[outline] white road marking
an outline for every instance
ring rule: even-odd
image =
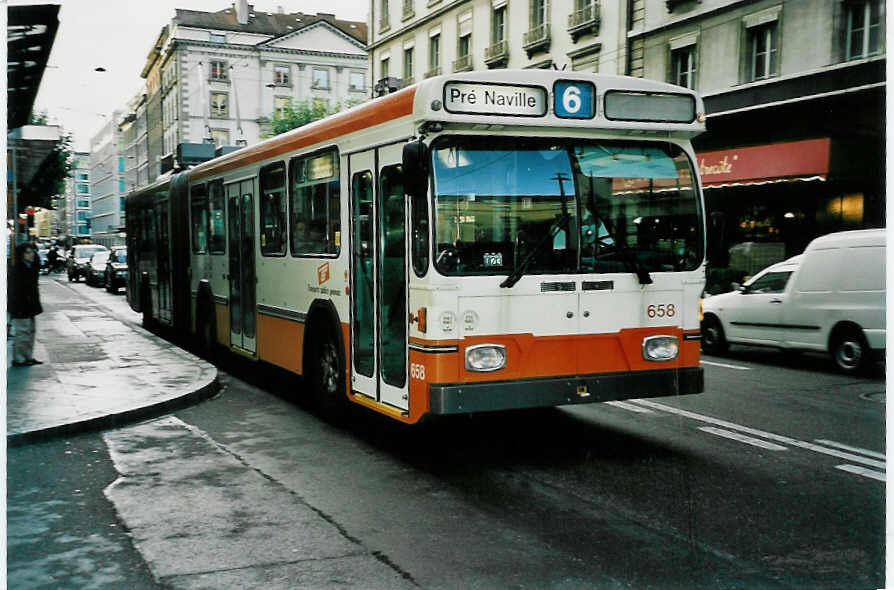
[[[844,464],[836,466],[837,469],[875,479],[881,481],[886,482],[886,473],[872,470],[857,466]]]
[[[750,434],[785,444],[836,457],[875,468],[885,469],[885,462],[871,459],[834,449],[776,434],[747,427],[726,421],[691,412],[644,399],[631,400],[631,401],[655,409],[683,416],[699,421]]]
[[[609,405],[630,411],[638,413],[654,414],[655,412],[652,410],[621,401],[610,401],[605,403]]]
[[[710,361],[700,360],[700,364],[708,365],[739,370],[751,370],[751,368],[742,366],[726,364],[724,363],[719,363]]]
[[[847,445],[833,441],[824,439],[816,439],[814,442],[827,446],[833,447],[883,460],[887,459],[885,454],[861,448]]]
[[[700,427],[699,430],[747,444],[775,451],[783,451],[788,450],[786,447],[754,438],[730,431],[712,427]]]

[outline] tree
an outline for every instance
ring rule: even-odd
[[[344,108],[349,108],[364,101],[357,99],[349,99],[342,103],[336,103],[332,110],[328,110],[324,102],[305,99],[298,101],[291,99],[281,113],[275,113],[271,123],[271,130],[265,137],[271,137],[302,126],[314,121],[324,118],[329,115],[338,112]]]

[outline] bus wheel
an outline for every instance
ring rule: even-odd
[[[344,359],[336,340],[332,333],[323,329],[317,329],[312,332],[309,342],[309,351],[307,369],[305,373],[314,405],[318,408],[323,416],[330,421],[337,422],[342,419],[347,408],[345,396]]]
[[[213,314],[206,309],[199,315],[199,322],[197,326],[197,331],[199,350],[201,355],[207,360],[213,364],[216,359],[216,327]]]

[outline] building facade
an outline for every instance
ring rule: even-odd
[[[91,235],[90,219],[91,211],[91,193],[90,152],[75,152],[72,156],[72,169],[71,174],[66,183],[64,214],[64,219],[60,235],[67,235],[72,237],[89,239]]]
[[[627,58],[619,50],[625,48],[626,16],[625,3],[600,0],[531,0],[510,2],[506,0],[370,0],[370,65],[372,78],[379,83],[380,94],[396,86],[405,86],[434,75],[492,68],[552,68],[615,74],[622,73]]]
[[[629,73],[679,84],[698,90],[704,98],[707,115],[707,133],[695,139],[708,213],[723,213],[723,224],[714,224],[717,233],[709,237],[709,281],[720,290],[771,263],[800,253],[811,239],[829,232],[885,226],[885,3],[881,0],[632,0],[627,52]]]
[[[121,144],[119,123],[123,116],[122,111],[115,111],[109,120],[91,140],[90,167],[90,181],[91,203],[89,222],[92,242],[108,246],[125,244],[124,233],[125,216],[124,202],[127,191],[125,162],[126,158],[121,154],[119,148]]]
[[[239,0],[227,9],[212,13],[178,9],[170,24],[162,29],[142,71],[146,84],[145,98],[126,117],[135,128],[140,124],[142,112],[145,123],[145,140],[141,129],[133,130],[137,185],[141,185],[144,178],[150,183],[160,172],[161,158],[174,154],[179,144],[212,141],[217,145],[252,145],[270,134],[270,123],[275,113],[282,113],[290,101],[307,101],[333,110],[347,103],[359,102],[370,96],[367,77],[366,23],[336,19],[333,14],[271,13],[257,11],[244,0]],[[142,175],[142,145],[146,150],[146,174]]]

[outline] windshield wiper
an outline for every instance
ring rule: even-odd
[[[520,279],[534,260],[536,255],[541,252],[545,244],[552,242],[558,232],[565,229],[570,219],[569,213],[563,212],[554,222],[547,233],[525,257],[518,266],[500,285],[501,288],[512,288]]]
[[[639,282],[644,285],[653,283],[650,273],[645,269],[640,261],[635,254],[631,255],[630,250],[626,242],[626,238],[619,240],[611,230],[610,222],[601,218],[599,215],[593,214],[595,219],[599,220],[607,233],[606,237],[612,239],[615,249],[619,254],[626,270],[633,272],[637,275]],[[597,237],[596,240],[599,241],[604,238]]]

